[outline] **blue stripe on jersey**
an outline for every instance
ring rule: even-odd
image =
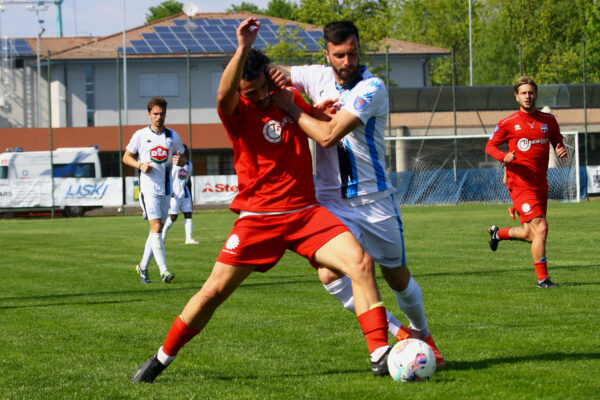
[[[168,165],[165,169],[165,195],[170,195],[172,194],[171,179],[171,167],[169,166]]]
[[[379,155],[377,151],[376,144],[374,139],[376,122],[376,117],[371,117],[367,122],[365,129],[365,135],[367,144],[371,158],[376,178],[378,189],[380,191],[386,190],[388,189],[385,177],[385,170],[379,159]]]
[[[341,189],[342,193],[342,198],[349,198],[356,197],[358,193],[358,176],[355,157],[354,153],[348,141],[344,139],[338,143],[338,151],[340,166],[340,171],[342,183]]]

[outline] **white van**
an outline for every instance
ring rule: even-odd
[[[48,178],[52,175],[56,178],[100,178],[102,175],[98,149],[94,147],[81,147],[79,148],[58,148],[52,152],[52,170],[51,166],[51,156],[50,151],[43,151],[21,152],[17,151],[0,153],[0,211],[6,213],[18,211],[40,211],[50,209],[45,205],[36,203],[35,199],[27,204],[10,202],[8,198],[17,196],[12,192],[26,190],[29,184],[34,187],[44,178]],[[66,205],[56,208],[68,216],[81,216],[87,209],[98,208],[93,206],[86,207],[74,205],[72,206]],[[6,201],[2,201],[4,195]]]

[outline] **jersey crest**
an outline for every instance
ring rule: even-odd
[[[178,178],[182,180],[185,180],[187,178],[188,172],[188,171],[182,168],[183,169],[179,169],[178,174]]]
[[[278,121],[274,120],[270,120],[263,126],[263,134],[266,140],[272,143],[277,143],[281,141],[282,128],[282,124]]]
[[[167,161],[168,157],[168,149],[165,148],[161,146],[157,146],[150,150],[150,158],[153,162],[157,164],[161,164]]]

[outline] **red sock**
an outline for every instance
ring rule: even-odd
[[[175,319],[168,333],[163,346],[163,351],[170,356],[175,356],[182,347],[201,331],[200,330],[189,326],[182,319],[179,314]]]
[[[541,281],[547,278],[548,278],[547,267],[547,261],[542,261],[538,262],[533,262],[536,273],[538,281]]]
[[[362,329],[363,333],[365,336],[370,353],[380,347],[388,345],[388,327],[385,307],[379,306],[363,313],[357,317]]]
[[[498,230],[498,239],[501,240],[510,240],[509,234],[509,230],[512,228],[503,228]]]

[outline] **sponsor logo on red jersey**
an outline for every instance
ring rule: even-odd
[[[546,144],[548,140],[546,139],[532,139],[532,140],[525,138],[523,138],[518,141],[517,145],[519,149],[520,150],[524,152],[529,150],[533,144]]]
[[[158,146],[150,150],[150,160],[157,164],[161,164],[167,161],[168,157],[168,149],[165,148],[161,146]]]

